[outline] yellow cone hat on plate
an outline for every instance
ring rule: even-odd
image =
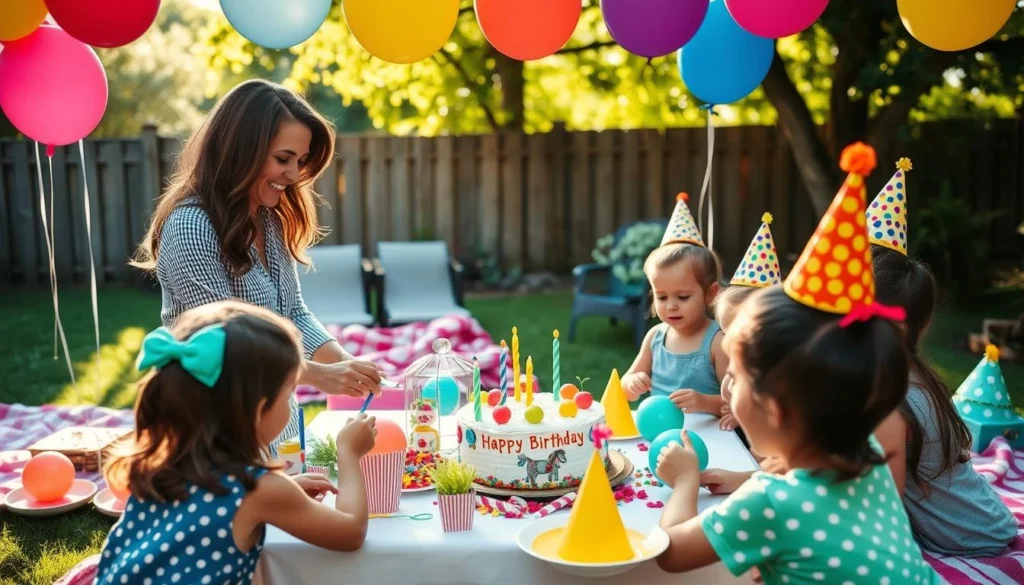
[[[615,437],[633,437],[640,434],[636,425],[618,374],[614,368],[601,401],[605,411],[606,422]]]
[[[762,288],[775,285],[781,282],[780,270],[777,251],[771,234],[770,225],[772,221],[772,214],[765,212],[762,217],[762,224],[750,243],[746,252],[730,282],[731,285],[737,285]]]
[[[899,158],[896,164],[897,170],[873,201],[867,210],[868,233],[870,242],[896,251],[906,256],[908,252],[907,247],[908,228],[907,221],[906,173],[913,168],[910,158]]]
[[[598,448],[593,453],[588,467],[580,486],[558,549],[558,555],[564,560],[580,563],[609,563],[627,561],[634,558],[634,551],[621,518],[601,455],[602,450]]]
[[[705,247],[703,240],[687,204],[689,196],[685,193],[678,193],[677,202],[662,239],[661,246],[673,243],[687,243]]]

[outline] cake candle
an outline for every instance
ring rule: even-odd
[[[482,420],[481,392],[480,385],[480,372],[478,359],[474,356],[473,363],[473,389],[474,411],[475,420],[478,422]]]
[[[501,400],[500,404],[504,405],[507,397],[507,345],[505,340],[501,340],[500,361],[499,367]]]
[[[520,372],[519,349],[519,340],[517,331],[517,327],[512,327],[512,348],[514,397],[516,402],[521,402],[521,397]]]
[[[555,402],[559,402],[560,374],[560,348],[559,333],[557,329],[553,333],[553,340],[552,345],[553,356],[552,391],[553,397]]]
[[[526,378],[525,382],[526,388],[526,406],[528,407],[532,405],[533,401],[533,366],[532,357],[528,357],[526,361]]]

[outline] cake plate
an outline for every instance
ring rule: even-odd
[[[578,490],[580,486],[541,490],[517,490],[491,487],[476,483],[475,488],[477,492],[488,496],[507,497],[517,496],[523,498],[538,499],[557,498]],[[613,488],[631,478],[635,468],[631,460],[618,450],[610,449],[609,454],[609,464],[607,470],[610,484]]]

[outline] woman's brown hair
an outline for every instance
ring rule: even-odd
[[[286,385],[302,362],[300,334],[289,321],[267,310],[235,301],[224,301],[205,305],[182,314],[170,333],[182,341],[202,328],[215,324],[222,324],[226,334],[222,373],[213,387],[208,387],[189,375],[176,360],[151,373],[143,382],[136,402],[134,442],[112,458],[105,468],[106,480],[116,485],[127,485],[133,495],[142,500],[171,501],[186,499],[188,486],[193,485],[220,495],[227,492],[219,482],[222,474],[230,474],[240,479],[248,490],[255,488],[254,468],[275,469],[265,461],[266,452],[257,435],[256,422],[261,400],[265,411],[278,400],[287,400]]]
[[[288,120],[298,121],[310,129],[312,137],[308,158],[300,170],[299,180],[286,188],[279,204],[272,211],[282,222],[284,244],[296,261],[308,264],[305,250],[323,235],[322,227],[318,226],[313,185],[332,161],[335,149],[335,129],[302,98],[283,86],[264,80],[250,80],[236,86],[216,104],[202,125],[186,142],[177,159],[174,176],[158,204],[147,232],[131,264],[148,271],[154,270],[159,252],[160,236],[165,222],[176,206],[189,197],[197,197],[220,239],[224,258],[230,273],[236,275],[245,274],[252,266],[249,249],[256,237],[256,225],[250,211],[249,191],[267,160],[270,144],[280,124]]]
[[[908,400],[904,399],[898,407],[908,427],[908,440],[906,462],[908,476],[927,494],[929,490],[926,480],[935,479],[956,465],[969,461],[970,433],[955,409],[948,388],[921,354],[921,342],[935,312],[937,303],[937,286],[933,275],[925,264],[882,246],[872,245],[872,261],[876,282],[876,294],[880,302],[887,305],[904,307],[906,313],[904,338],[910,358],[911,384],[922,389],[936,417],[933,422],[938,434],[942,455],[942,463],[932,477],[922,477],[920,466],[924,437],[922,424]]]
[[[907,392],[908,362],[901,332],[894,323],[878,318],[839,327],[840,316],[819,311],[793,300],[777,285],[754,293],[743,303],[740,314],[749,318],[743,327],[729,333],[730,342],[737,344],[743,367],[752,378],[755,396],[768,395],[778,400],[785,412],[797,421],[806,441],[827,455],[838,481],[851,479],[884,462],[886,458],[870,446],[869,439],[879,423],[899,405]]]

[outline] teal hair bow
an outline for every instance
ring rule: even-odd
[[[184,341],[180,341],[165,327],[161,327],[151,332],[144,338],[141,351],[137,361],[137,368],[141,371],[154,367],[161,368],[173,361],[178,361],[187,372],[208,387],[214,387],[222,372],[226,335],[222,325],[216,324],[201,329]]]

